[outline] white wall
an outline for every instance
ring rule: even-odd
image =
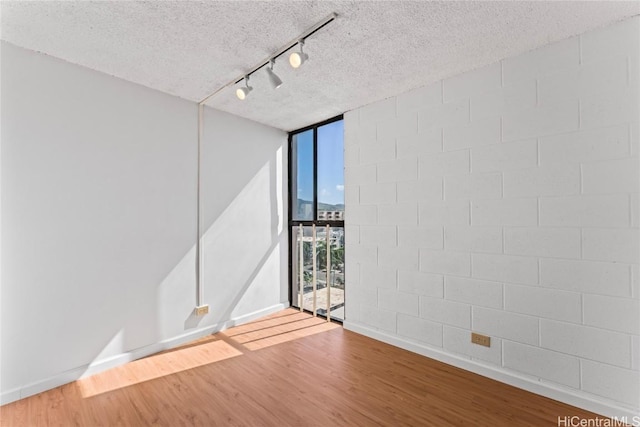
[[[576,37],[346,113],[345,118],[347,277],[347,328],[588,409],[611,415],[636,413],[640,407],[639,229],[638,194],[640,179],[638,157],[640,22],[637,18]],[[470,344],[471,330],[491,336],[491,348]]]
[[[287,298],[286,237],[283,226],[286,199],[281,170],[286,158],[286,133],[209,109],[205,113],[205,138],[203,150],[203,200],[205,247],[204,303],[210,304],[210,314],[200,318],[191,314],[195,305],[196,165],[197,108],[195,104],[36,53],[2,43],[2,128],[1,201],[2,211],[1,390],[3,403],[50,388],[103,368],[129,360],[282,307]]]

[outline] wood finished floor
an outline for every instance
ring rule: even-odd
[[[237,327],[22,400],[0,407],[0,425],[8,427],[21,426],[193,426],[441,426],[454,425],[477,426],[558,426],[558,416],[568,415],[594,419],[596,415],[441,363],[342,329],[340,326],[292,309],[288,309],[255,322]]]

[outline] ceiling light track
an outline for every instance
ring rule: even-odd
[[[300,62],[298,66],[291,65],[295,68],[299,67],[308,57],[307,53],[302,52],[302,47],[304,41],[333,21],[338,17],[337,13],[333,12],[323,19],[314,25],[310,27],[297,37],[285,45],[270,56],[261,61],[253,67],[247,72],[230,81],[200,101],[199,104],[204,104],[211,98],[226,88],[237,84],[245,80],[245,88],[248,87],[248,78],[253,74],[264,67],[267,67],[267,72],[271,83],[276,89],[283,83],[273,71],[273,65],[277,59],[296,46],[300,46],[300,51],[292,53],[292,56],[297,54],[299,58],[293,61],[296,63]],[[243,99],[247,96],[249,92],[244,93],[244,97],[240,98],[239,92],[244,88],[241,88],[236,91],[239,99]]]

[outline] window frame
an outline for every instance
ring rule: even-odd
[[[318,167],[318,128],[345,119],[342,114],[321,122],[289,132],[288,137],[288,163],[287,167],[288,179],[288,257],[288,294],[290,306],[293,302],[293,279],[292,275],[293,265],[292,242],[293,237],[292,228],[300,225],[307,226],[317,225],[316,227],[320,226],[341,227],[344,229],[344,220],[318,220],[318,193],[317,189]],[[293,217],[293,179],[298,179],[292,175],[292,162],[298,160],[292,158],[292,150],[293,136],[313,129],[313,198],[312,202],[313,216],[313,220],[295,220]]]

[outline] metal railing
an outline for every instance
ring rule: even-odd
[[[344,252],[344,227],[332,227],[328,225],[319,227],[314,224],[306,227],[309,235],[305,236],[305,227],[301,223],[294,234],[297,245],[297,258],[295,267],[298,271],[297,277],[298,281],[297,292],[298,307],[302,311],[306,309],[312,312],[314,316],[325,314],[327,321],[331,320],[332,310],[338,309],[344,305],[344,256],[333,256]],[[332,300],[332,286],[334,290],[333,301]],[[323,298],[322,291],[326,292]],[[324,267],[324,279],[322,276]],[[339,316],[337,320],[343,320]],[[324,230],[324,236],[321,235]],[[341,283],[337,283],[340,279]]]

